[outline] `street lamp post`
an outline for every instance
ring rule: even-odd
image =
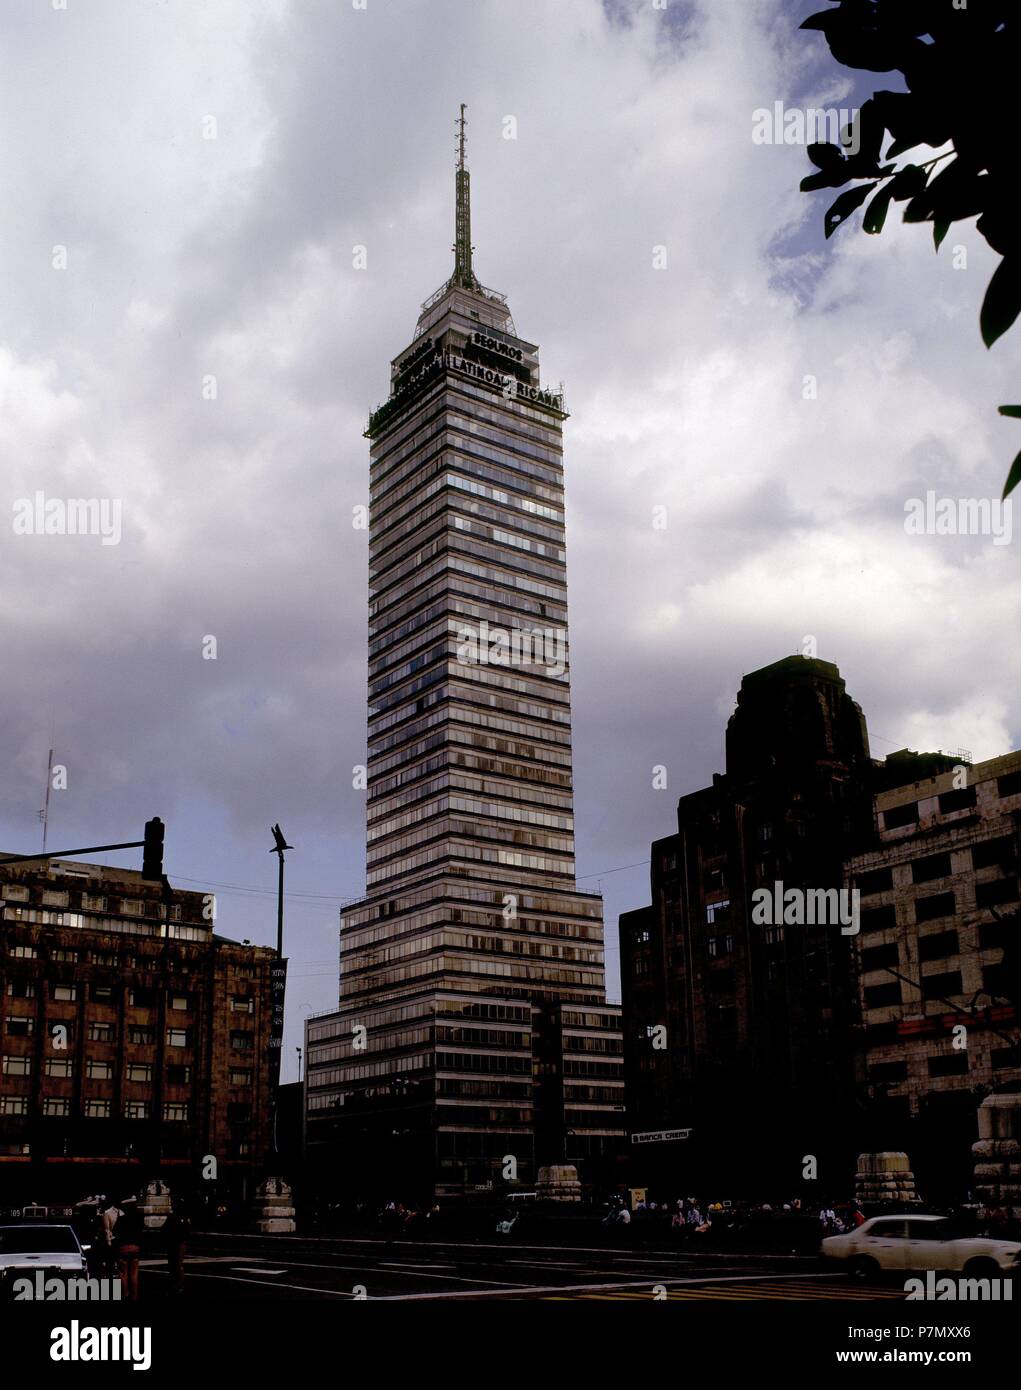
[[[276,845],[269,851],[278,855],[278,899],[277,922],[277,953],[279,959],[283,957],[283,915],[284,893],[284,851],[293,848],[286,841],[279,824],[275,824],[271,829]]]

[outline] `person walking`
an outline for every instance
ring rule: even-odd
[[[184,1265],[187,1243],[191,1229],[191,1222],[182,1203],[178,1201],[173,1204],[171,1213],[166,1220],[162,1229],[163,1240],[167,1255],[168,1272],[170,1279],[170,1292],[172,1296],[178,1296],[184,1293]]]
[[[128,1301],[139,1301],[139,1264],[144,1223],[135,1198],[126,1199],[113,1231],[113,1243],[122,1289],[122,1298]]]
[[[103,1198],[103,1204],[99,1214],[98,1227],[98,1238],[100,1247],[99,1264],[101,1274],[107,1277],[112,1277],[117,1273],[116,1259],[114,1253],[114,1232],[117,1222],[124,1213],[108,1198]]]

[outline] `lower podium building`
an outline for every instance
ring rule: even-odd
[[[390,397],[368,420],[371,445],[366,898],[343,913],[340,940],[340,1008],[307,1023],[306,1136],[309,1163],[326,1185],[353,1198],[373,1193],[410,1198],[535,1188],[541,1168],[575,1163],[582,1182],[597,1186],[614,1178],[623,1122],[622,1045],[618,1009],[606,1003],[600,899],[577,891],[575,873],[562,439],[564,393],[541,385],[537,346],[518,335],[504,296],[481,285],[473,272],[463,113],[456,190],[454,274],[423,306],[413,341],[392,363]]]

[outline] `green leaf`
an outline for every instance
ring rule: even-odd
[[[1004,486],[1001,500],[1005,499],[1021,481],[1021,453],[1020,451],[1013,461]]]
[[[947,219],[934,221],[933,230],[934,246],[937,251],[952,225],[951,220]]]
[[[893,193],[892,183],[887,183],[873,198],[865,212],[863,220],[863,228],[866,233],[873,234],[879,234],[883,229]]]
[[[801,191],[806,192],[814,191],[823,188],[838,187],[849,181],[850,174],[838,170],[827,170],[813,173],[802,179],[799,186]]]
[[[894,159],[923,143],[923,139],[918,138],[909,137],[897,140],[886,150],[886,157],[889,159]]]
[[[814,142],[807,145],[806,153],[813,164],[818,168],[824,170],[836,169],[844,163],[844,156],[839,146],[828,142]]]
[[[998,413],[1006,417],[1021,419],[1021,405],[1002,405],[998,407]]]
[[[928,176],[928,171],[916,165],[911,164],[906,166],[895,175],[892,181],[893,189],[892,197],[897,201],[905,201],[914,197],[924,189]]]
[[[1013,259],[1005,257],[994,273],[987,288],[980,313],[980,327],[983,340],[988,348],[1013,324],[1021,310],[1021,258]]]
[[[841,194],[828,210],[825,217],[825,235],[827,240],[833,233],[861,204],[878,185],[875,181],[848,190]]]

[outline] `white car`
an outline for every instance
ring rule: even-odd
[[[961,1271],[974,1278],[1011,1275],[1021,1270],[1021,1243],[969,1234],[959,1221],[929,1214],[873,1217],[853,1231],[823,1239],[820,1251],[826,1259],[845,1262],[852,1276],[863,1279],[874,1277],[882,1272]]]
[[[87,1262],[75,1232],[70,1225],[33,1223],[28,1224],[0,1226],[0,1281],[40,1270],[49,1275],[81,1275],[86,1269]]]

